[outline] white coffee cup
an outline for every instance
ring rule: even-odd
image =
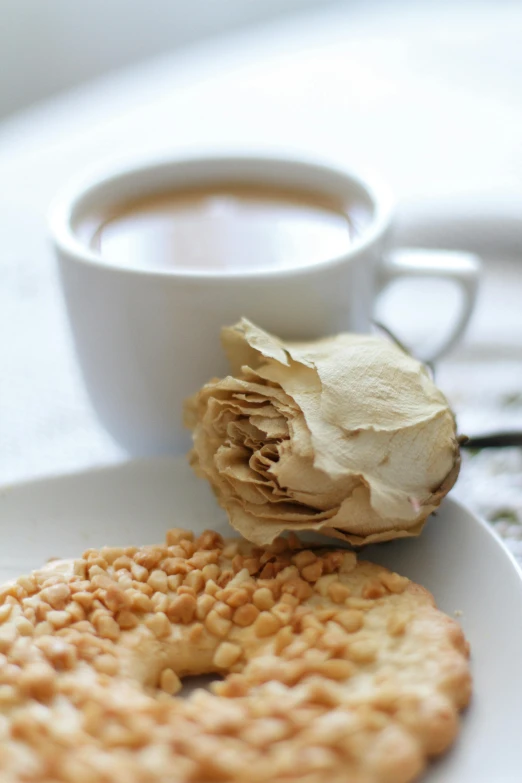
[[[385,253],[392,221],[392,202],[386,189],[350,172],[311,162],[261,157],[214,157],[179,160],[169,159],[124,167],[73,186],[54,202],[50,215],[50,223],[77,354],[90,397],[101,422],[117,441],[134,454],[185,451],[190,441],[182,423],[183,400],[213,376],[226,375],[228,367],[220,345],[220,329],[244,316],[277,335],[294,340],[316,338],[344,331],[369,332],[376,298],[390,280],[402,275],[448,277],[461,287],[463,304],[455,329],[438,354],[454,345],[466,327],[475,299],[480,264],[475,256],[447,251],[408,250]],[[79,227],[89,214],[103,211],[123,201],[195,185],[210,185],[224,181],[303,189],[346,199],[369,214],[368,226],[352,241],[344,255],[300,268],[253,271],[246,266],[241,271],[143,270],[112,265],[82,239]]]

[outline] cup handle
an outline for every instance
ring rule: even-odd
[[[390,283],[400,277],[436,277],[451,280],[460,286],[463,296],[461,311],[454,327],[447,340],[429,356],[424,358],[425,362],[430,363],[447,353],[458,341],[467,327],[475,304],[481,266],[481,259],[474,254],[457,251],[415,248],[400,248],[386,254],[381,265],[381,291]]]

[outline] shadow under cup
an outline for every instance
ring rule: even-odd
[[[190,446],[190,436],[182,424],[183,401],[211,377],[227,375],[228,367],[220,345],[220,329],[244,317],[285,339],[308,340],[346,331],[368,332],[378,284],[377,273],[390,223],[391,201],[386,190],[371,186],[358,176],[318,164],[284,159],[241,157],[162,161],[125,167],[70,188],[52,207],[50,221],[68,316],[85,384],[98,417],[110,434],[132,455],[183,452]],[[157,270],[111,263],[90,246],[85,230],[92,231],[116,205],[162,194],[212,186],[223,182],[312,193],[347,204],[350,215],[356,216],[357,228],[344,253],[306,265],[258,269],[244,265],[213,271],[183,267]]]

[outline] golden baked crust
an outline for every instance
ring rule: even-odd
[[[189,531],[171,530],[163,546],[91,549],[76,561],[59,561],[0,589],[0,778],[3,783],[166,783],[228,781],[247,783],[406,783],[415,779],[430,757],[445,751],[458,732],[458,711],[467,705],[471,688],[467,644],[457,623],[436,609],[431,594],[405,578],[370,563],[356,561],[355,555],[345,550],[310,550],[293,536],[263,549],[207,531],[195,541]],[[225,675],[210,692],[199,690],[186,699],[172,697],[181,687],[180,676],[213,672]]]

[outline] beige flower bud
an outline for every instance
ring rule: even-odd
[[[434,385],[423,365],[388,341],[369,335],[344,334],[310,343],[285,343],[243,319],[236,326],[222,330],[222,339],[234,376],[209,381],[186,405],[186,423],[193,431],[193,448],[190,458],[196,472],[209,480],[233,527],[254,543],[267,545],[284,530],[318,530],[358,545],[418,534],[430,513],[436,508],[457,479],[460,460],[454,417],[442,392]]]

